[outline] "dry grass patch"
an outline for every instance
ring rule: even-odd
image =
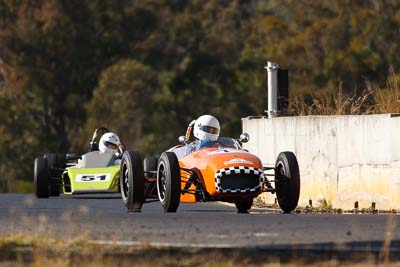
[[[340,84],[337,96],[330,92],[322,92],[312,93],[310,97],[312,99],[308,101],[302,96],[296,96],[291,99],[288,109],[288,115],[296,116],[319,115],[352,115],[371,114],[375,112],[375,105],[371,103],[373,91],[367,90],[363,91],[361,95],[353,94],[355,95],[347,95],[343,94],[342,86]]]
[[[342,84],[339,85],[337,92],[327,91],[323,91],[313,92],[306,97],[302,95],[291,97],[287,111],[285,115],[294,116],[323,115],[364,115],[371,114],[394,113],[400,113],[400,76],[392,72],[389,78],[388,76],[386,87],[382,88],[372,88],[367,82],[367,88],[360,94],[344,94],[343,91]]]
[[[43,236],[23,234],[19,235],[0,235],[0,266],[53,266],[57,267],[72,266],[96,266],[100,267],[111,266],[142,266],[146,267],[171,266],[204,266],[208,267],[221,266],[339,266],[347,265],[354,266],[374,266],[382,264],[386,266],[398,266],[400,261],[399,257],[392,259],[392,254],[381,255],[367,252],[362,253],[345,251],[336,253],[331,251],[307,251],[295,249],[283,251],[271,248],[257,249],[222,249],[178,248],[163,248],[140,246],[94,245],[84,239],[67,240],[62,238],[56,239],[47,239]]]
[[[376,103],[376,113],[400,113],[400,89],[399,84],[400,76],[398,75],[392,74],[388,80],[386,88],[376,90],[373,95]]]

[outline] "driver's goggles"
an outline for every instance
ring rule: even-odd
[[[209,126],[200,126],[200,130],[201,130],[208,133],[215,134],[219,134],[219,129]]]
[[[108,141],[105,141],[104,143],[106,147],[107,147],[111,149],[116,149],[119,147],[117,145]]]

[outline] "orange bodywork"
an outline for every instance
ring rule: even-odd
[[[216,184],[216,175],[217,171],[222,169],[241,166],[241,168],[250,167],[261,171],[263,167],[259,158],[256,156],[244,150],[220,147],[218,148],[204,148],[184,156],[179,159],[179,163],[181,170],[181,188],[183,190],[191,174],[183,169],[189,169],[195,172],[204,188],[211,198],[211,200],[228,201],[233,201],[242,198],[256,197],[258,195],[263,192],[264,186],[263,184],[256,190],[252,192],[227,193],[217,191]],[[194,194],[186,193],[181,195],[181,202],[197,202]],[[194,190],[197,188],[192,184],[189,189]],[[173,147],[170,151],[174,151]]]

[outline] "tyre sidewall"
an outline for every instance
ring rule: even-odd
[[[125,190],[126,185],[124,180],[125,178],[125,172],[127,168],[129,173],[129,167],[130,161],[127,155],[124,153],[121,160],[120,173],[120,182],[121,194],[122,200],[125,206],[128,208],[128,203],[133,199],[130,196],[129,188],[127,193]],[[128,184],[129,182],[129,177],[128,179]]]
[[[278,202],[283,211],[288,213],[295,209],[298,203],[300,190],[300,178],[298,165],[297,160],[295,156],[292,152],[283,152],[278,155],[276,163],[276,190]],[[284,172],[284,173],[288,180],[286,181],[279,181],[281,180],[279,172],[282,167]]]
[[[48,180],[49,186],[49,192],[50,196],[59,196],[61,191],[61,187],[59,181],[56,179],[61,178],[62,173],[61,169],[65,169],[65,158],[63,162],[62,156],[54,153],[49,153],[51,154],[46,154],[43,156],[47,159],[48,163],[48,170],[49,178],[48,176],[49,182]]]
[[[160,202],[163,207],[165,212],[175,212],[179,206],[181,190],[180,175],[180,171],[179,162],[176,156],[173,152],[164,152],[160,157],[158,166],[157,171],[157,191]],[[160,195],[160,180],[161,176],[160,172],[161,168],[164,168],[165,180],[166,186],[164,194],[163,200]]]
[[[48,198],[49,196],[49,182],[48,163],[46,158],[42,157],[39,157],[35,159],[34,168],[34,185],[35,193],[36,197],[41,198]]]
[[[138,152],[133,150],[129,150],[124,152],[121,162],[120,176],[120,180],[121,194],[123,202],[129,211],[140,211],[142,206],[144,202],[144,181],[143,166],[141,158]],[[124,177],[124,173],[127,169],[128,182],[129,186],[127,194],[125,196]]]

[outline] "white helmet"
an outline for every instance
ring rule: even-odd
[[[194,127],[194,136],[200,140],[207,140],[216,141],[218,138],[220,130],[220,126],[219,122],[214,116],[208,115],[201,115],[196,121]]]
[[[101,153],[113,153],[117,152],[118,148],[118,147],[120,144],[120,140],[118,136],[115,133],[109,132],[102,135],[99,141],[99,149]]]

